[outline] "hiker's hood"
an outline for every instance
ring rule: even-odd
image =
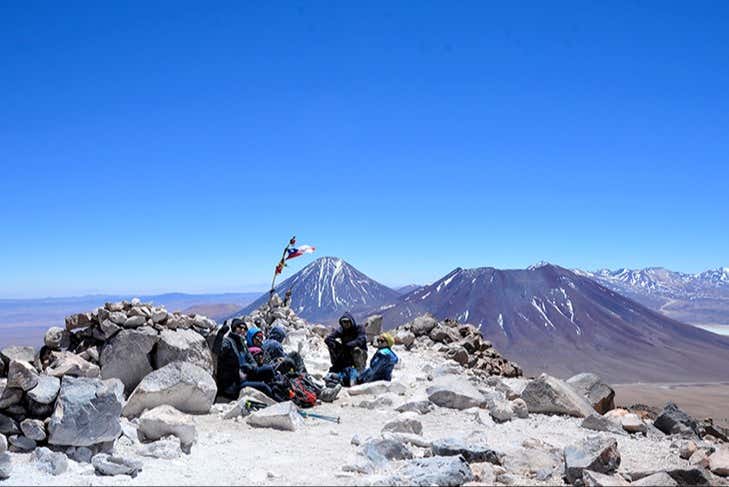
[[[286,336],[286,332],[284,328],[279,325],[274,325],[269,332],[268,339],[274,340],[280,343],[282,343]]]
[[[356,328],[357,324],[354,318],[349,312],[345,312],[339,319],[340,325],[341,328],[341,321],[346,318],[350,320],[352,324],[352,328]]]
[[[259,333],[263,334],[262,333],[262,331],[258,328],[254,326],[250,328],[249,328],[246,334],[246,340],[247,344],[249,347],[254,346],[253,341],[254,336]]]

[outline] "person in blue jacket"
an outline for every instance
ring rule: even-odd
[[[292,351],[287,353],[284,349],[282,344],[287,334],[285,329],[279,325],[274,325],[270,330],[267,337],[263,341],[261,346],[264,356],[264,362],[275,367],[286,358],[290,358],[295,364],[297,373],[307,373],[303,358],[298,351]]]
[[[392,372],[399,359],[396,354],[391,350],[394,343],[394,338],[388,333],[383,333],[374,339],[377,350],[371,359],[369,367],[357,377],[357,383],[359,384],[381,380],[388,381],[392,380]]]
[[[343,372],[349,367],[354,367],[357,371],[361,371],[366,367],[367,351],[367,342],[365,330],[363,326],[357,324],[351,314],[347,312],[343,314],[339,321],[339,327],[334,330],[326,337],[325,342],[329,351],[331,362],[330,372],[335,373]]]

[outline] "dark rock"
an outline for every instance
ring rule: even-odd
[[[526,402],[530,413],[557,414],[562,414],[585,418],[594,412],[592,405],[565,382],[550,376],[543,374],[538,378],[533,380],[528,383],[521,395],[522,399]]]
[[[565,465],[565,474],[569,483],[574,483],[582,478],[582,474],[584,470],[591,470],[595,472],[606,474],[611,474],[615,472],[619,466],[621,461],[616,439],[608,438],[594,435],[596,436],[589,436],[583,440],[573,445],[566,447],[564,451]]]
[[[654,426],[666,434],[673,434],[690,433],[699,434],[698,425],[696,421],[682,410],[674,402],[668,402],[654,422]]]
[[[437,440],[432,443],[432,451],[434,456],[453,456],[462,455],[465,460],[470,463],[487,462],[501,466],[501,460],[502,454],[484,445],[474,444],[470,444],[463,440],[458,438],[446,438]]]
[[[567,379],[566,383],[589,401],[598,413],[603,414],[615,407],[614,401],[615,393],[611,387],[600,379],[596,374],[588,373],[581,373]]]
[[[626,431],[624,431],[621,425],[605,417],[595,413],[593,413],[584,419],[581,424],[582,427],[590,430],[608,432],[621,435],[627,435]]]

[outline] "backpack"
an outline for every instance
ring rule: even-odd
[[[318,394],[318,389],[302,374],[289,378],[290,396],[290,400],[299,407],[304,408],[309,408],[316,405]]]

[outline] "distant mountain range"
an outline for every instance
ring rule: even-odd
[[[575,272],[593,279],[607,287],[677,320],[699,325],[729,325],[729,268],[724,267],[695,274],[681,273],[658,267],[653,268],[608,270],[604,269],[595,272],[575,271]]]
[[[349,311],[357,315],[364,311],[375,309],[384,304],[395,300],[400,296],[398,292],[374,280],[356,269],[342,259],[334,257],[321,257],[278,285],[275,291],[283,298],[287,289],[292,291],[291,308],[300,316],[309,321],[331,323],[335,322],[344,311]],[[266,293],[248,306],[233,314],[235,316],[249,313],[267,301],[270,296]]]
[[[593,371],[613,381],[659,381],[729,379],[729,337],[722,337],[666,317],[600,284],[591,278],[551,264],[542,264],[523,270],[500,270],[492,268],[456,269],[442,278],[381,307],[378,311],[384,315],[386,327],[393,327],[427,311],[439,318],[451,318],[474,324],[508,357],[516,360],[529,371],[543,370],[565,376],[581,371]]]

